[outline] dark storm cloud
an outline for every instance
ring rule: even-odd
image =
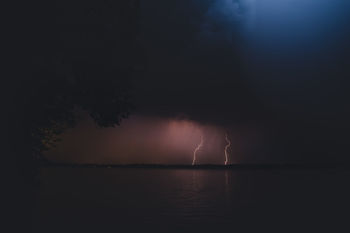
[[[249,145],[251,153],[244,152],[249,161],[340,161],[347,160],[347,143],[350,139],[348,135],[349,130],[348,89],[350,42],[350,31],[348,27],[350,7],[348,1],[316,0],[294,0],[288,1],[266,0],[215,0],[170,1],[153,0],[141,3],[139,40],[145,51],[146,69],[135,78],[133,94],[136,107],[134,114],[140,117],[167,119],[182,116],[199,124],[210,125],[227,130],[234,134],[246,135],[237,140],[243,145]]]
[[[150,7],[155,7],[155,11],[144,8],[144,27],[145,45],[149,52],[149,69],[141,88],[140,93],[148,98],[142,98],[140,112],[166,115],[185,114],[196,120],[220,124],[230,128],[243,123],[264,128],[263,134],[275,142],[271,144],[275,151],[273,160],[327,160],[331,157],[344,157],[341,152],[346,150],[346,141],[350,138],[345,135],[349,125],[346,119],[349,115],[346,100],[350,97],[346,90],[348,83],[345,79],[349,73],[348,65],[349,57],[349,30],[346,23],[349,19],[349,5],[347,1],[309,0],[280,1],[268,0],[257,1],[251,0],[234,1],[230,0],[219,0],[215,1],[194,1],[146,4]]]
[[[239,36],[240,20],[237,11],[239,11],[237,3],[229,5],[233,9],[225,9],[227,5],[220,5],[220,1],[155,1],[142,4],[142,25],[141,39],[146,49],[148,65],[146,73],[139,80],[135,81],[137,102],[141,113],[173,115],[184,114],[200,121],[214,121],[222,123],[232,122],[231,118],[236,119],[248,118],[254,112],[261,108],[260,104],[255,95],[251,91],[249,85],[242,76],[241,42]],[[232,10],[232,15],[221,15]]]
[[[197,154],[196,164],[223,164],[225,160],[224,149],[227,144],[225,137],[226,132],[232,144],[228,151],[228,163],[233,163],[246,162],[250,160],[249,156],[251,149],[244,143],[247,141],[255,141],[256,145],[262,141],[256,133],[252,130],[247,134],[247,129],[238,128],[233,132],[227,132],[225,128],[210,124],[203,124],[183,118],[144,117],[134,116],[129,119],[124,121],[122,125],[117,128],[101,129],[97,128],[89,118],[79,124],[78,127],[67,132],[62,136],[64,139],[57,147],[52,149],[46,153],[46,157],[54,161],[63,162],[69,161],[77,163],[106,164],[188,164],[192,163],[194,149],[199,145],[202,136],[203,141],[203,145]]]

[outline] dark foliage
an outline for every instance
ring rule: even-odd
[[[127,117],[131,109],[129,93],[130,87],[130,79],[138,63],[135,58],[139,58],[140,49],[137,44],[138,0],[101,1],[97,0],[57,0],[51,1],[35,0],[10,2],[3,9],[9,13],[5,17],[6,31],[2,32],[8,40],[3,44],[7,48],[5,54],[8,65],[2,66],[5,74],[1,76],[2,124],[2,132],[5,132],[1,140],[5,145],[2,154],[3,169],[7,182],[3,187],[6,204],[4,208],[9,219],[8,224],[12,232],[30,232],[31,212],[35,203],[35,191],[33,184],[37,183],[39,173],[38,166],[42,151],[56,143],[59,134],[69,127],[73,127],[78,120],[77,113],[83,110],[89,114],[100,127],[107,127],[119,124],[123,118]]]
[[[20,73],[12,81],[14,90],[12,96],[15,107],[14,114],[17,126],[15,140],[20,141],[19,145],[24,145],[26,155],[31,150],[30,154],[40,156],[41,152],[54,144],[57,140],[57,136],[67,128],[74,126],[77,120],[77,108],[86,111],[100,127],[109,127],[120,123],[122,119],[128,116],[131,108],[129,93],[130,85],[130,80],[136,64],[135,55],[140,52],[137,45],[138,1],[106,1],[90,0],[86,1],[74,0],[63,0],[59,1],[36,1],[29,4],[27,9],[23,10],[20,22],[20,35],[23,40],[18,49],[20,54],[25,55]]]

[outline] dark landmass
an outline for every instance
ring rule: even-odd
[[[227,169],[236,170],[264,170],[279,169],[283,170],[288,169],[309,169],[342,170],[350,170],[350,164],[346,163],[280,163],[258,164],[232,164],[228,165],[210,164],[187,165],[183,164],[165,165],[167,164],[84,164],[62,163],[58,163],[46,161],[42,166],[63,167],[75,167],[98,168],[129,168],[152,169],[212,169],[223,170]]]

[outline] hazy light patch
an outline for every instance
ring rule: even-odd
[[[123,122],[121,126],[114,128],[101,129],[96,127],[90,119],[82,123],[76,128],[67,132],[62,136],[63,140],[57,147],[46,154],[48,158],[57,161],[65,162],[88,163],[96,163],[101,164],[105,163],[126,164],[147,164],[151,163],[156,164],[191,164],[193,160],[193,152],[200,142],[202,136],[203,142],[201,148],[197,152],[196,164],[224,164],[226,158],[224,152],[226,144],[225,135],[226,129],[220,126],[205,124],[201,124],[197,122],[184,119],[134,116]],[[229,161],[233,163],[238,161],[234,153],[230,153]]]

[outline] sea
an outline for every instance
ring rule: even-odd
[[[32,223],[36,232],[177,232],[319,232],[349,232],[350,216],[350,170],[328,169],[238,169],[143,168],[83,167],[42,167],[40,177],[40,185],[36,200]]]

